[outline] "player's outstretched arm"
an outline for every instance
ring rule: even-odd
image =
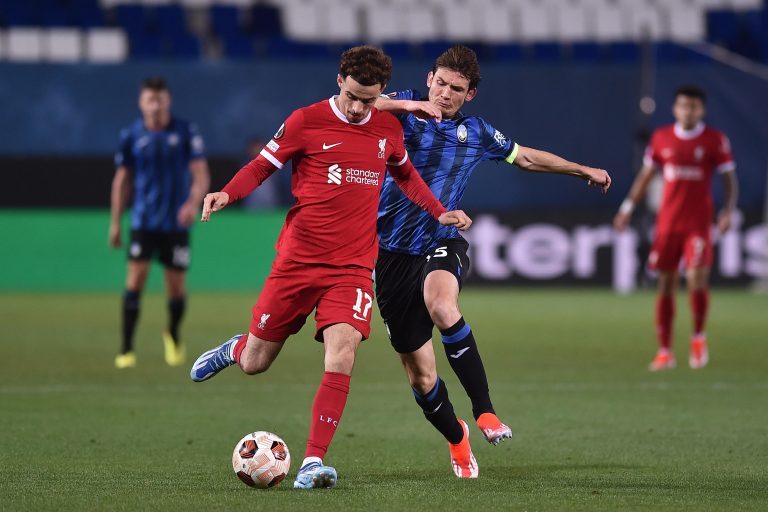
[[[408,199],[429,213],[433,218],[438,219],[446,213],[446,209],[434,195],[430,189],[423,180],[411,162],[407,160],[407,154],[403,161],[398,164],[388,164],[387,168],[394,180],[396,184]]]
[[[614,228],[619,231],[624,230],[629,223],[630,218],[635,206],[644,196],[654,174],[654,167],[645,165],[640,170],[626,198],[622,203],[613,221]]]
[[[374,105],[378,110],[397,114],[408,113],[412,113],[417,117],[423,119],[434,119],[439,123],[442,119],[442,113],[439,108],[427,101],[401,100],[395,100],[385,96],[381,96],[376,101]]]
[[[128,168],[124,166],[120,166],[116,171],[112,182],[110,208],[110,226],[108,240],[110,247],[117,248],[122,247],[121,228],[121,218],[127,199],[130,194],[131,183]]]
[[[211,213],[223,209],[229,202],[230,198],[227,192],[219,191],[221,192],[210,193],[206,195],[203,201],[202,216],[201,218],[202,222],[207,222],[210,218]]]
[[[513,163],[519,167],[527,171],[553,173],[571,175],[584,179],[591,186],[599,186],[603,193],[607,192],[611,183],[611,179],[606,170],[594,168],[571,162],[551,153],[531,148],[518,145],[518,151]]]

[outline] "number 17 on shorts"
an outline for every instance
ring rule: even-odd
[[[368,314],[369,315],[372,305],[372,296],[368,292],[364,292],[361,288],[356,288],[357,297],[356,301],[352,308],[354,312],[353,316],[356,320],[365,321],[370,321]]]

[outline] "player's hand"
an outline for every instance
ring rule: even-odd
[[[628,226],[630,218],[630,214],[619,212],[614,216],[613,223],[614,228],[618,231],[623,231]]]
[[[217,192],[213,193],[210,193],[206,195],[203,201],[203,206],[201,219],[203,223],[208,221],[212,212],[218,211],[224,208],[229,202],[229,195],[225,192]]]
[[[195,219],[197,214],[196,205],[189,202],[185,202],[180,208],[177,214],[177,221],[181,226],[188,227],[192,225]]]
[[[113,248],[120,248],[122,245],[121,232],[121,228],[119,224],[111,224],[109,231],[109,246]]]
[[[407,101],[404,106],[406,111],[412,113],[417,117],[423,119],[433,119],[439,123],[442,119],[442,112],[438,107],[427,101]]]
[[[442,225],[449,226],[453,226],[462,231],[466,231],[471,226],[472,222],[471,218],[465,214],[465,212],[461,210],[455,210],[451,211],[444,212],[438,219],[438,222]]]
[[[608,173],[604,169],[600,169],[588,167],[584,167],[583,171],[585,175],[584,178],[586,179],[589,186],[596,186],[600,187],[603,193],[607,192],[611,184],[611,179]]]
[[[721,235],[726,233],[730,229],[731,225],[731,212],[724,210],[719,214],[717,225],[718,230]]]

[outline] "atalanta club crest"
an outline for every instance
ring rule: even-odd
[[[467,138],[467,130],[466,126],[462,124],[458,126],[457,131],[457,137],[460,143],[461,142],[466,142]]]
[[[284,134],[285,130],[285,124],[283,123],[273,137],[274,140],[280,139]]]

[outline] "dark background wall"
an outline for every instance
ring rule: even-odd
[[[225,182],[244,160],[246,140],[254,136],[269,137],[293,109],[330,96],[335,92],[335,60],[281,62],[276,60],[255,63],[157,62],[127,63],[119,66],[77,65],[0,65],[0,175],[5,193],[0,196],[0,206],[107,206],[112,169],[111,157],[119,130],[138,115],[136,100],[138,83],[144,76],[157,74],[167,77],[172,88],[175,113],[198,123],[207,143],[216,188]],[[470,184],[464,206],[498,209],[547,206],[614,209],[627,190],[639,162],[636,142],[646,134],[638,113],[640,71],[638,63],[484,63],[479,96],[466,106],[466,112],[483,116],[504,133],[520,143],[555,152],[574,160],[609,169],[614,179],[614,192],[601,199],[574,180],[525,174],[504,165],[483,164]],[[658,65],[655,90],[657,108],[651,119],[651,127],[672,121],[669,107],[675,87],[691,82],[705,86],[710,96],[708,121],[731,136],[742,188],[741,207],[758,210],[762,208],[768,159],[768,88],[765,81],[714,63],[690,62]],[[422,88],[430,61],[396,63],[391,89]]]

